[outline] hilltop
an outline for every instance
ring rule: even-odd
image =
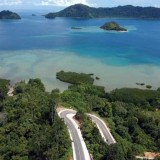
[[[4,11],[6,10],[0,12],[0,19],[21,19],[21,17],[16,13],[9,11]]]
[[[47,18],[52,19],[56,17],[74,17],[79,18],[77,17],[86,18],[97,18],[109,17],[113,17],[132,18],[160,18],[160,8],[150,7],[142,7],[136,6],[136,7],[131,5],[121,6],[110,8],[95,8],[91,7],[81,4],[77,4],[70,6],[61,11],[54,13],[49,13],[46,15],[44,16]]]

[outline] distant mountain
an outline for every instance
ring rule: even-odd
[[[21,17],[16,13],[9,11],[1,11],[0,14],[0,19],[21,19]]]
[[[113,17],[132,18],[160,18],[160,8],[150,7],[136,7],[131,5],[121,6],[110,8],[95,8],[91,7],[81,4],[77,4],[70,6],[59,12],[53,13],[49,13],[46,15],[44,16],[47,18],[52,19],[56,17],[72,17],[91,18],[97,18],[109,17]]]

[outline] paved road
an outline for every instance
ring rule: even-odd
[[[106,143],[110,145],[111,144],[117,143],[116,142],[111,133],[110,132],[110,131],[104,122],[98,117],[94,115],[90,114],[88,114],[91,118],[94,123],[96,123],[97,126],[100,132],[102,137]]]
[[[72,141],[73,157],[74,160],[89,160],[91,159],[89,155],[89,153],[86,146],[84,141],[82,137],[79,128],[78,130],[78,126],[75,122],[71,117],[76,114],[76,111],[68,109],[64,109],[58,113],[61,118],[65,120],[64,121],[68,128],[71,136]],[[116,143],[116,142],[105,123],[104,124],[103,120],[96,116],[91,114],[87,114],[97,126],[99,130],[102,137],[107,144],[112,144]]]
[[[72,143],[73,147],[72,145],[73,149],[73,156],[74,160],[90,160],[88,151],[87,151],[83,149],[87,147],[83,146],[85,145],[84,142],[84,141],[78,132],[80,132],[80,130],[78,130],[76,126],[73,122],[74,121],[70,119],[69,116],[71,114],[76,114],[76,111],[70,110],[64,110],[60,112],[59,111],[59,116],[64,119],[64,121],[66,124],[70,132],[72,138],[73,144]],[[82,140],[83,141],[83,145],[82,142]]]

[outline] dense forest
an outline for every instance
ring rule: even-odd
[[[86,83],[86,77],[82,74],[72,72],[68,72],[79,76],[82,83],[76,83],[77,78],[74,79],[74,84],[71,84],[68,89],[61,93],[56,89],[51,92],[46,92],[43,83],[38,79],[30,79],[28,83],[20,82],[15,85],[14,93],[14,97],[7,97],[7,87],[10,81],[1,79],[0,84],[0,89],[2,97],[0,101],[0,106],[1,110],[0,115],[0,160],[69,160],[72,154],[71,143],[66,127],[62,120],[57,116],[56,109],[56,104],[62,105],[66,107],[75,109],[78,111],[75,117],[79,122],[81,131],[88,148],[94,160],[134,160],[136,155],[142,155],[144,151],[156,152],[160,152],[160,93],[160,89],[156,90],[146,89],[145,90],[128,88],[116,89],[110,92],[106,92],[104,87],[96,86],[91,83]],[[97,128],[86,114],[90,112],[96,114],[104,120],[110,128],[113,135],[117,142],[117,143],[109,146],[105,143],[103,141]],[[63,79],[69,76],[63,72]]]
[[[67,129],[65,125],[57,115],[55,109],[55,103],[54,99],[55,95],[55,91],[52,91],[52,93],[47,93],[42,82],[38,79],[30,79],[28,83],[22,82],[16,84],[14,93],[14,97],[4,97],[1,101],[1,113],[0,126],[0,160],[54,160],[68,160],[71,155],[71,144]],[[5,80],[0,81],[1,92],[6,94]]]
[[[97,18],[110,17],[114,17],[133,18],[160,18],[160,8],[150,7],[135,7],[130,5],[114,7],[112,8],[95,8],[91,7],[81,4],[77,4],[70,6],[59,12],[53,13],[49,13],[44,17],[52,19],[56,17],[72,17],[91,18]]]
[[[150,90],[141,90],[143,93],[141,97],[139,96],[135,100],[136,104],[134,104],[134,97],[128,95],[126,98],[126,95],[120,95],[125,99],[119,100],[117,95],[117,101],[114,99],[113,101],[111,98],[113,93],[108,93],[105,95],[103,90],[100,90],[99,87],[94,86],[86,84],[80,85],[74,85],[70,86],[68,90],[61,94],[61,99],[63,104],[67,106],[71,106],[79,110],[84,113],[87,112],[95,112],[105,119],[107,123],[111,129],[113,135],[116,139],[121,149],[118,150],[121,152],[113,155],[115,160],[117,159],[122,160],[134,159],[135,155],[141,154],[145,151],[153,151],[158,152],[160,149],[160,115],[157,106],[158,105],[150,104],[147,99],[144,104],[140,103],[144,100],[144,95],[148,96],[147,94],[154,91]],[[134,93],[136,89],[129,89]],[[156,98],[151,97],[153,102]],[[127,101],[129,96],[131,101]],[[94,145],[97,145],[96,139]],[[118,158],[120,154],[122,159]],[[93,134],[89,136],[94,136]]]

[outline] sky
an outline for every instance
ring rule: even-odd
[[[160,7],[160,0],[0,0],[0,8],[7,8],[11,7],[18,8],[26,8],[47,7],[64,7],[72,5],[78,3],[80,3],[95,7],[110,7],[122,5],[126,5],[143,6],[149,6]]]

